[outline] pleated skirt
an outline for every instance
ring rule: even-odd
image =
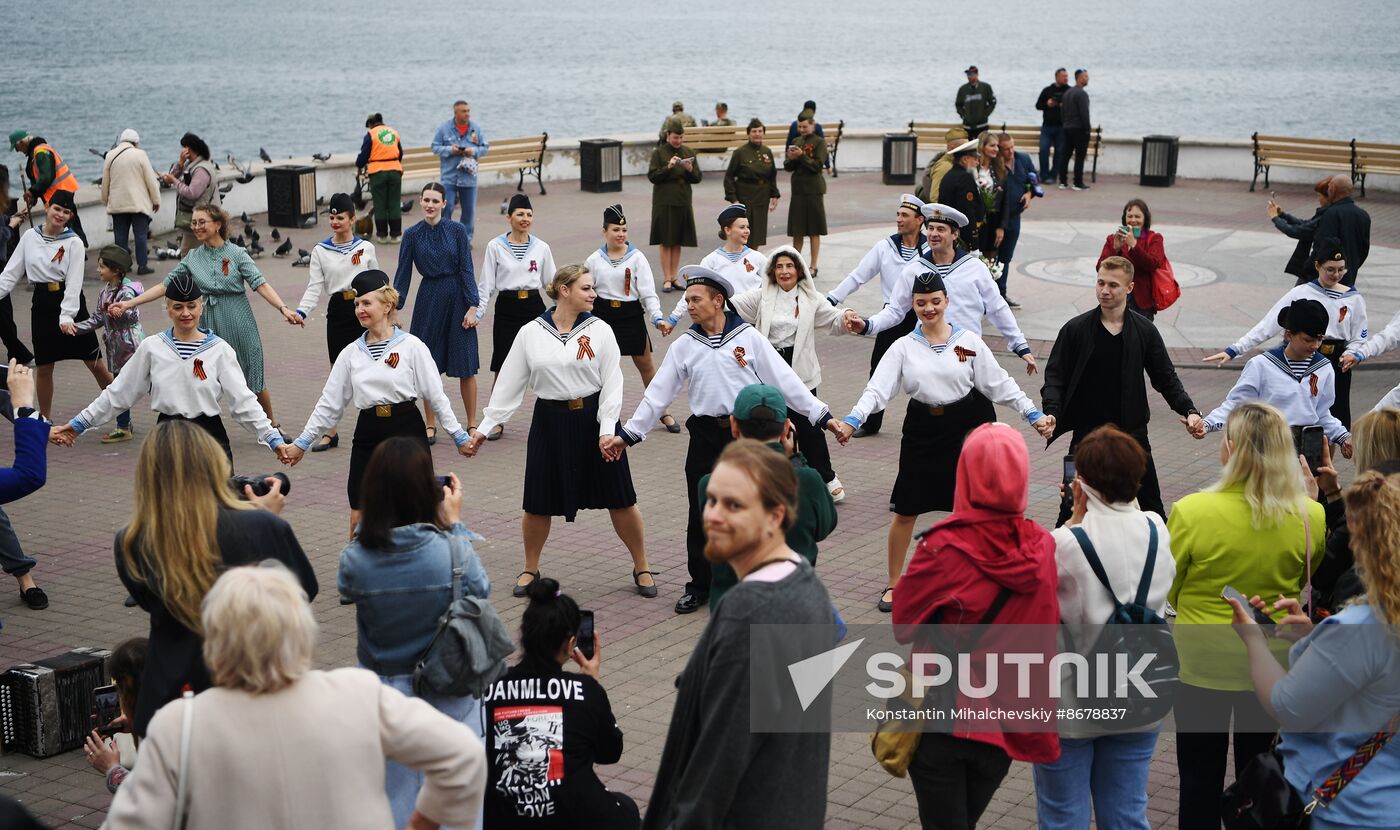
[[[598,402],[600,396],[596,393],[584,399],[581,408],[569,409],[566,402],[536,399],[528,441],[522,509],[536,515],[561,516],[571,523],[580,509],[618,509],[633,506],[637,501],[626,454],[614,462],[605,462],[599,449]]]
[[[891,511],[899,515],[912,516],[936,510],[950,512],[953,508],[957,464],[966,435],[976,427],[996,420],[992,402],[974,389],[969,395],[954,403],[937,408],[911,398],[906,413],[901,441],[898,472],[891,496]]]

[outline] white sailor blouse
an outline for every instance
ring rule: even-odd
[[[322,241],[312,249],[308,265],[309,273],[308,286],[295,310],[305,319],[313,312],[320,301],[323,292],[333,295],[349,291],[354,277],[363,271],[380,269],[375,248],[372,243],[354,235],[351,241],[344,244],[335,243],[332,237]]]
[[[622,403],[623,385],[620,350],[612,329],[603,320],[590,314],[581,314],[569,332],[563,334],[555,326],[551,309],[520,329],[498,376],[478,431],[488,435],[498,425],[507,423],[521,404],[528,386],[540,400],[567,401],[599,394],[598,415],[599,437],[615,434]]]
[[[943,406],[957,402],[968,396],[974,388],[992,401],[1017,411],[1031,424],[1045,417],[999,363],[983,340],[972,332],[955,325],[946,343],[931,344],[919,326],[895,342],[882,358],[860,398],[844,421],[859,428],[872,413],[886,408],[896,393],[902,392],[925,405]]]
[[[1359,360],[1365,360],[1385,353],[1400,345],[1400,312],[1397,312],[1382,331],[1371,334],[1361,343],[1355,346],[1349,345],[1346,351],[1352,354]]]
[[[617,302],[641,302],[645,319],[654,324],[663,319],[652,270],[644,253],[629,243],[622,257],[615,262],[610,258],[605,245],[593,252],[584,262],[593,277],[598,303]]]
[[[746,246],[737,253],[726,252],[722,247],[716,249],[702,259],[701,265],[726,277],[732,286],[734,296],[761,288],[766,284],[766,270],[768,258],[763,254]],[[678,302],[667,321],[674,326],[687,311],[683,297]]]
[[[873,335],[902,321],[912,306],[912,293],[915,276],[930,271],[938,274],[944,281],[948,299],[945,319],[949,324],[974,332],[981,332],[983,316],[987,317],[1006,339],[1008,349],[1019,356],[1030,353],[1029,346],[1005,300],[1001,295],[987,268],[975,254],[961,251],[950,264],[944,265],[934,263],[930,252],[926,249],[903,268],[898,284],[892,290],[890,303],[866,321],[865,335]]]
[[[1232,359],[1281,334],[1284,328],[1277,321],[1280,312],[1295,300],[1304,299],[1316,300],[1326,308],[1329,317],[1325,338],[1346,341],[1346,351],[1358,350],[1368,337],[1366,304],[1361,294],[1354,289],[1339,283],[1332,289],[1325,288],[1315,280],[1295,287],[1285,294],[1243,338],[1225,349]]]
[[[495,293],[537,290],[542,292],[553,280],[556,269],[550,246],[531,233],[523,247],[510,242],[508,234],[503,234],[487,243],[478,283],[480,302],[478,317],[484,320]]]
[[[396,327],[390,340],[369,345],[366,333],[344,348],[336,359],[322,394],[295,445],[305,452],[325,432],[335,425],[348,407],[363,410],[382,405],[391,405],[417,399],[425,401],[432,407],[444,430],[450,433],[459,447],[470,439],[457,419],[443,390],[440,374],[426,345],[416,337]]]
[[[233,349],[228,343],[206,329],[199,329],[204,339],[197,343],[176,341],[172,328],[143,340],[112,383],[69,424],[79,433],[107,422],[133,405],[149,392],[151,408],[161,414],[190,418],[221,415],[221,402],[227,404],[233,418],[257,437],[260,442],[274,449],[284,442],[248,386]]]
[[[725,328],[720,334],[709,337],[697,323],[687,329],[670,348],[635,412],[619,434],[631,446],[641,441],[669,405],[676,399],[683,388],[688,388],[688,402],[692,413],[702,416],[728,416],[739,393],[747,385],[762,383],[774,386],[782,392],[790,409],[807,417],[818,426],[824,426],[831,417],[828,407],[813,395],[794,371],[759,332],[733,312],[726,312]]]
[[[925,237],[920,233],[915,247],[907,248],[902,245],[902,236],[897,233],[879,241],[861,260],[856,267],[826,296],[833,305],[839,304],[873,278],[879,277],[883,303],[888,304],[892,302],[893,292],[897,289],[904,267],[915,259],[925,244]]]
[[[54,237],[45,236],[39,227],[32,227],[22,234],[16,250],[0,273],[0,299],[9,295],[22,275],[36,286],[35,291],[56,290],[55,286],[62,286],[63,295],[58,321],[59,325],[72,324],[80,308],[85,250],[85,246],[75,233],[67,228]]]
[[[1344,425],[1329,412],[1335,400],[1335,373],[1328,359],[1315,352],[1308,361],[1292,366],[1280,346],[1253,357],[1244,366],[1240,377],[1223,402],[1204,419],[1209,432],[1224,429],[1229,415],[1241,402],[1253,400],[1264,401],[1280,410],[1291,427],[1321,425],[1330,442],[1338,444],[1351,435]]]

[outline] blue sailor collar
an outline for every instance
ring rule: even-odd
[[[322,247],[335,252],[343,254],[349,254],[359,245],[365,241],[357,235],[352,235],[352,241],[342,244],[334,242],[333,235],[318,243],[318,247]]]
[[[751,327],[739,315],[731,310],[725,309],[725,325],[718,337],[718,344],[722,345],[732,337],[746,328]],[[708,346],[713,348],[717,347],[699,323],[694,323],[687,329],[686,334],[699,340]]]
[[[1285,355],[1285,346],[1280,345],[1263,353],[1271,363],[1291,377],[1296,379],[1288,359]],[[1324,364],[1328,363],[1327,359],[1318,352],[1314,352],[1303,374],[1304,377],[1315,372]]]
[[[499,241],[509,249],[512,244],[509,239],[509,232],[507,232],[496,238]],[[526,251],[533,246],[537,239],[533,234],[527,233]]]
[[[553,313],[558,307],[553,306],[539,315],[536,319],[542,326],[562,343],[567,341],[597,319],[589,312],[581,312],[570,331],[566,334],[559,331],[554,321]]]
[[[188,356],[192,357],[205,351],[217,344],[221,339],[209,329],[200,327],[196,329],[205,336],[199,343],[197,348]],[[174,336],[174,330],[173,326],[160,333],[163,341],[179,356],[177,343],[181,343]]]
[[[49,236],[43,233],[40,225],[35,225],[33,230],[40,238],[46,242],[55,242],[77,237],[77,235],[70,227],[66,226],[55,236]]]
[[[922,330],[922,325],[917,323],[908,336],[914,338],[923,345],[932,349],[936,345],[951,345],[960,335],[964,333],[965,329],[956,324],[950,324],[952,330],[945,344],[933,344],[929,342]]]
[[[404,338],[408,336],[408,333],[403,331],[400,327],[395,326],[390,337],[386,342],[386,349],[392,347]],[[367,355],[369,354],[368,343],[368,330],[366,330],[355,342],[358,347]]]
[[[916,243],[914,247],[917,256],[925,250],[926,242],[926,238],[921,230],[917,237]],[[902,234],[897,232],[887,237],[896,252],[900,250],[902,243]]]
[[[633,244],[629,242],[623,255],[615,261],[619,264],[627,259],[637,250]],[[610,263],[614,261],[609,254],[607,244],[604,243],[599,250],[601,256]]]
[[[1329,289],[1321,285],[1319,277],[1304,284],[1311,287],[1320,293],[1326,294],[1331,292],[1347,296],[1357,292],[1354,286],[1347,286],[1339,281],[1335,288]]]

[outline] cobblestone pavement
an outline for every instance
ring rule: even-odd
[[[542,565],[585,607],[595,609],[604,656],[602,677],[628,740],[622,763],[599,770],[605,783],[646,802],[673,704],[673,684],[706,618],[671,613],[685,578],[683,463],[686,438],[658,430],[630,454],[661,594],[655,601],[639,598],[630,586],[628,557],[602,513],[584,512],[574,524],[556,523]],[[110,646],[147,631],[140,609],[125,609],[112,562],[112,537],[127,518],[137,442],[104,447],[93,434],[71,449],[51,448],[49,484],[37,494],[7,508],[53,604],[44,612],[27,611],[12,589],[0,601],[0,668],[84,645]],[[1169,321],[1182,360],[1220,346],[1227,332],[1244,331],[1293,282],[1281,270],[1289,246],[1270,239],[1262,199],[1237,182],[1182,182],[1172,189],[1146,191],[1171,253],[1180,239],[1183,263],[1212,270],[1216,277],[1205,285],[1188,284]],[[1141,192],[1133,180],[1104,178],[1088,193],[1053,192],[1035,205],[1019,258],[1011,289],[1043,360],[1058,322],[1093,303],[1091,289],[1063,259],[1095,256],[1125,200]],[[888,499],[904,406],[895,405],[884,433],[832,451],[847,494],[837,531],[822,546],[820,573],[844,618],[851,623],[883,623],[874,605],[883,586]],[[468,462],[443,441],[434,448],[438,464],[461,475],[470,496],[464,520],[490,540],[478,549],[497,586],[495,598],[509,625],[516,625],[523,604],[507,591],[521,567],[519,533],[520,478],[530,411],[528,404],[506,428],[505,437]],[[355,663],[354,613],[336,602],[334,573],[347,528],[343,485],[348,448],[309,456],[291,473],[296,486],[285,513],[314,564],[322,587],[314,606],[322,630],[317,665],[331,668]],[[890,778],[873,764],[863,733],[834,737],[827,820],[831,828],[897,828],[918,822],[910,783]],[[0,758],[0,791],[17,798],[50,824],[97,827],[110,800],[99,776],[72,752],[42,761],[13,753]],[[827,208],[834,233],[821,255],[819,284],[828,289],[878,238],[893,231],[891,218],[901,188],[882,186],[877,174],[847,174],[831,181]],[[327,376],[321,318],[304,331],[287,327],[257,298],[254,305],[267,344],[268,376],[278,416],[290,432],[301,427]],[[597,245],[602,207],[621,200],[633,218],[633,240],[647,239],[648,186],[629,177],[622,194],[586,194],[560,182],[547,197],[535,196],[537,233],[552,244],[558,264],[580,261]],[[1218,468],[1216,436],[1194,442],[1154,395],[1152,439],[1167,503],[1211,482]],[[1381,247],[1400,229],[1400,197],[1377,193],[1362,202],[1374,218],[1372,255],[1379,267],[1365,269],[1362,288],[1384,308],[1371,327],[1378,330],[1400,299],[1396,252]],[[852,405],[867,377],[869,340],[841,339],[819,343],[826,382],[820,393],[838,414]],[[984,827],[1027,828],[1035,822],[1030,768],[1016,763],[983,819]],[[1050,524],[1055,517],[1061,445],[1046,451],[1027,425],[1017,424],[1032,448],[1031,517]],[[1173,738],[1164,735],[1151,769],[1149,818],[1154,827],[1173,826],[1178,788]],[[65,363],[57,371],[56,415],[71,418],[97,391],[79,364]],[[1234,371],[1192,367],[1182,378],[1202,410],[1218,404],[1236,376]],[[289,305],[299,298],[307,273],[282,259],[264,258],[261,267]],[[1377,363],[1378,371],[1359,372],[1352,394],[1358,407],[1368,407],[1398,380],[1395,367]],[[243,430],[231,428],[239,473],[275,470],[275,459]],[[707,176],[695,195],[701,239],[723,201],[717,176]],[[478,239],[505,230],[494,205],[510,192],[502,187],[482,193]],[[1001,360],[1033,398],[1039,400],[1039,378],[1026,378],[1019,361],[1003,356]],[[1308,190],[1281,189],[1283,201],[1301,213],[1311,201]],[[628,367],[625,412],[636,406],[642,388]],[[329,233],[323,228],[288,233],[301,248]],[[139,438],[154,424],[143,403],[134,414]],[[166,326],[159,308],[144,310],[148,333]],[[872,285],[856,298],[869,311],[879,296]],[[0,429],[0,457],[10,458],[9,433]],[[1244,243],[1258,244],[1253,256],[1239,254]],[[684,421],[684,397],[671,410]],[[1211,253],[1224,240],[1230,250]],[[22,289],[16,306],[29,303]]]

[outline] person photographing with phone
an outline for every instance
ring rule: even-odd
[[[480,735],[480,700],[471,695],[453,696],[414,690],[414,670],[434,639],[440,619],[457,598],[451,595],[452,570],[460,564],[462,597],[489,598],[491,582],[472,544],[482,539],[460,521],[464,491],[457,476],[435,477],[432,457],[419,432],[387,438],[370,453],[363,480],[363,508],[354,538],[341,552],[336,585],[342,605],[355,605],[358,664],[378,675],[381,682],[408,697],[417,697]],[[423,772],[390,760],[385,771],[385,785],[396,827],[406,826],[425,778]]]
[[[84,752],[87,763],[96,771],[103,774],[108,791],[115,794],[131,770],[121,763],[121,748],[113,736],[118,732],[130,732],[149,646],[147,638],[137,637],[123,642],[114,649],[108,663],[112,684],[98,689],[96,695],[95,727],[84,741]]]
[[[1157,299],[1157,280],[1174,279],[1164,248],[1162,235],[1151,229],[1152,219],[1151,212],[1144,200],[1135,198],[1127,202],[1122,212],[1121,223],[1114,232],[1109,234],[1100,253],[1096,267],[1109,257],[1115,256],[1127,259],[1133,266],[1134,279],[1131,298],[1128,307],[1150,319],[1154,319],[1157,312],[1165,307]]]
[[[628,795],[607,790],[593,768],[619,762],[625,741],[600,680],[601,650],[592,611],[583,610],[552,578],[540,577],[526,586],[529,603],[522,615],[519,635],[521,660],[488,688],[485,704],[486,740],[488,763],[484,820],[485,827],[519,830],[566,828],[581,830],[635,830],[642,824],[638,807]],[[579,671],[564,671],[571,661]]]

